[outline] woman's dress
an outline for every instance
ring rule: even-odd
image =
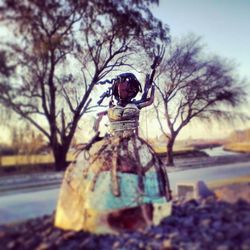
[[[65,229],[76,230],[84,230],[99,233],[110,233],[125,230],[143,228],[151,223],[158,224],[162,216],[169,214],[170,204],[170,189],[167,174],[160,161],[151,147],[144,140],[137,136],[138,123],[139,117],[139,110],[135,104],[129,104],[124,107],[118,106],[110,108],[108,112],[112,134],[97,142],[93,143],[90,149],[80,151],[76,157],[75,161],[70,164],[66,171],[61,188],[55,216],[55,226]]]

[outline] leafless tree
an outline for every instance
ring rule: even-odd
[[[164,26],[153,16],[149,9],[149,5],[158,3],[158,0],[103,1],[99,0],[88,1],[58,0],[31,0],[23,1],[19,0],[13,1],[4,0],[0,5],[1,25],[8,25],[9,30],[16,38],[2,45],[5,50],[2,55],[7,62],[6,67],[15,67],[15,73],[5,75],[5,80],[0,82],[0,102],[36,127],[41,132],[45,135],[53,151],[56,168],[60,170],[66,167],[66,156],[79,121],[93,106],[92,102],[93,90],[97,83],[111,72],[122,66],[131,65],[128,59],[130,54],[142,48],[146,49],[154,45],[157,39],[168,41],[168,28]]]
[[[228,107],[235,107],[245,101],[244,81],[239,79],[235,73],[235,66],[227,61],[216,56],[207,56],[203,53],[204,48],[201,44],[200,38],[189,36],[174,45],[172,44],[161,66],[161,71],[158,77],[157,87],[163,108],[162,110],[164,119],[162,119],[162,113],[160,116],[160,111],[159,102],[156,106],[158,121],[160,121],[161,129],[168,139],[167,144],[168,165],[174,165],[173,156],[173,148],[176,138],[180,132],[189,122],[195,118],[202,120],[211,120],[212,118],[221,119],[231,119],[236,114],[229,111]]]

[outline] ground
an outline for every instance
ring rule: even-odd
[[[119,249],[123,250],[142,249],[166,249],[190,249],[194,250],[215,249],[222,250],[239,249],[246,250],[250,249],[250,182],[245,182],[227,185],[217,186],[214,189],[216,196],[211,196],[194,200],[174,200],[172,215],[164,218],[159,226],[152,227],[145,230],[133,232],[127,232],[117,235],[96,235],[85,232],[64,231],[53,227],[53,216],[46,216],[17,224],[0,227],[0,249],[35,249],[39,250],[46,249],[96,249]]]

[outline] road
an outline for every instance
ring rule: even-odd
[[[10,223],[40,216],[47,214],[51,214],[55,208],[58,195],[59,191],[59,188],[52,188],[54,189],[46,190],[34,191],[30,190],[30,192],[26,193],[21,193],[4,196],[0,197],[0,224]],[[172,190],[175,190],[176,184],[183,182],[195,182],[201,180],[206,182],[222,180],[230,178],[238,177],[243,176],[250,175],[250,161],[248,162],[244,162],[229,164],[221,165],[210,167],[206,167],[195,169],[189,169],[181,171],[169,171],[169,177]]]

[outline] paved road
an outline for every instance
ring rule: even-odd
[[[58,196],[59,189],[44,190],[36,192],[12,195],[0,197],[0,224],[8,223],[25,220],[29,218],[33,218],[47,214],[51,214],[56,206],[56,200]]]
[[[4,176],[0,177],[0,197],[12,194],[29,192],[45,190],[59,187],[63,177],[63,172],[46,172],[44,173],[38,173],[19,175],[8,177]],[[214,155],[210,157],[201,157],[177,158],[175,161],[175,167],[171,168],[168,168],[168,171],[171,172],[181,171],[189,169],[200,168],[204,169],[204,167],[216,167],[222,165],[236,163],[250,162],[250,154],[243,154],[227,152],[222,154],[220,150],[216,149],[216,151],[212,150]],[[162,160],[164,163],[166,159],[163,156]]]
[[[59,191],[59,188],[55,188],[48,190],[44,190],[36,191],[29,190],[29,193],[22,193],[5,196],[0,197],[0,224],[9,223],[23,220],[40,216],[47,214],[51,214],[55,208],[58,195]],[[208,167],[196,169],[190,169],[181,171],[169,172],[169,177],[172,189],[174,190],[177,183],[184,182],[194,182],[200,180],[207,182],[235,177],[250,175],[250,162],[243,162],[241,163],[236,163],[212,167]]]

